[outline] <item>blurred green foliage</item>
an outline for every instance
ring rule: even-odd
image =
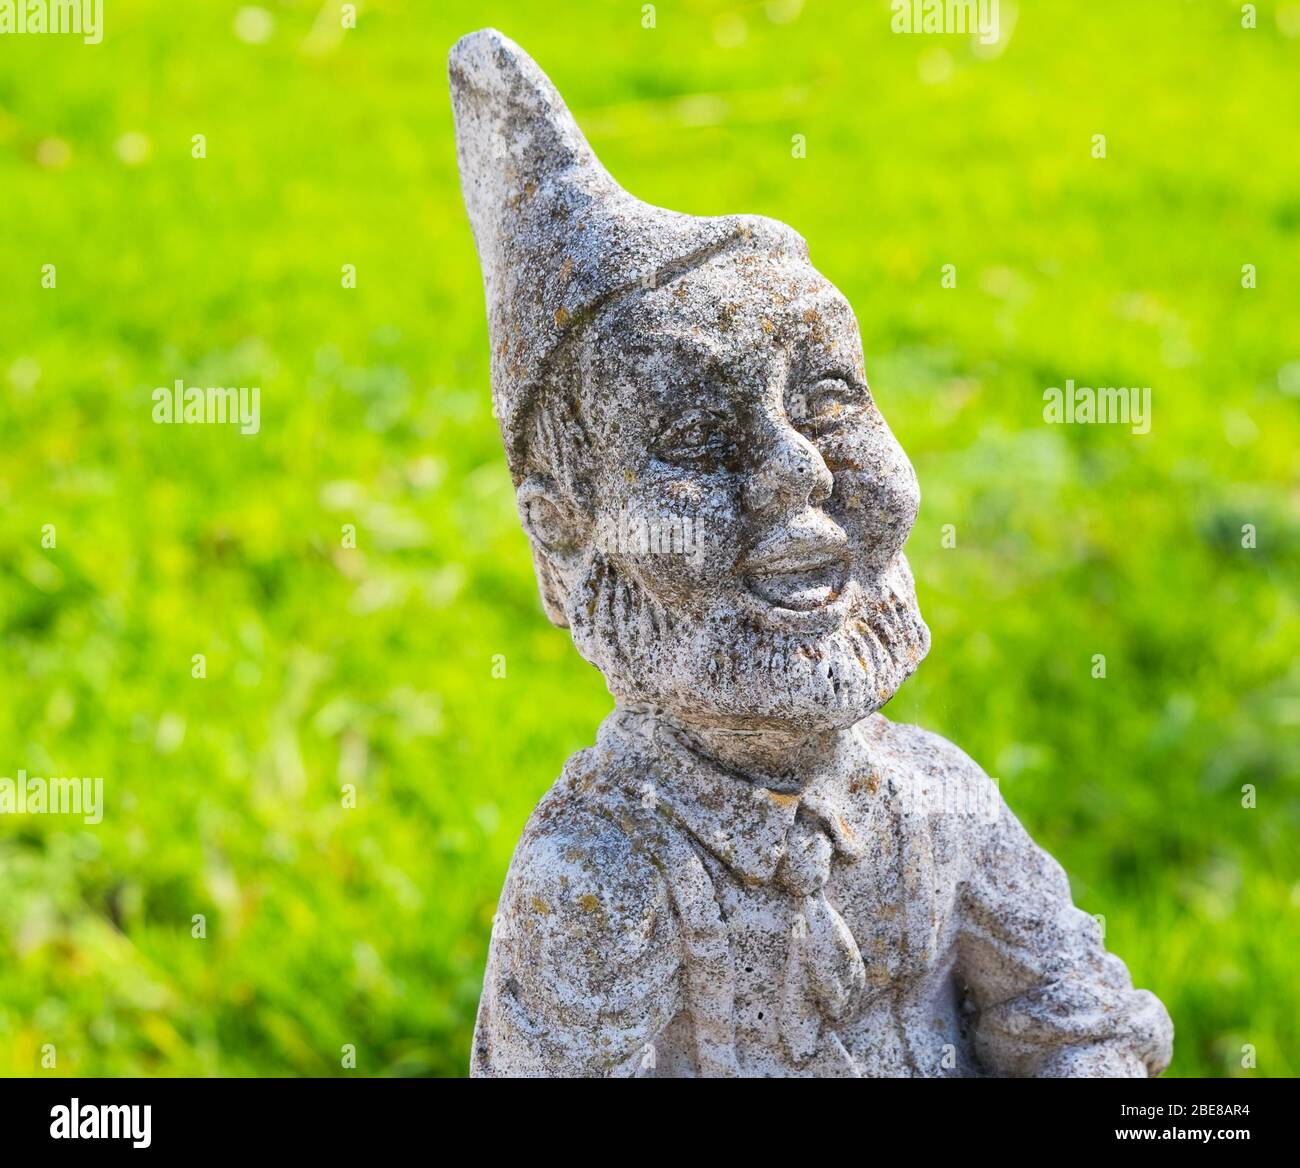
[[[960,36],[892,36],[887,2],[663,0],[649,30],[640,3],[360,3],[358,28],[343,32],[335,0],[191,4],[114,0],[100,47],[65,38],[6,37],[0,45],[3,331],[0,335],[0,774],[102,774],[108,807],[99,828],[55,816],[0,819],[0,1074],[336,1075],[347,1042],[363,1075],[464,1073],[493,905],[522,822],[570,752],[588,743],[610,702],[600,679],[542,617],[490,409],[480,275],[457,187],[444,55],[459,34],[492,23],[519,40],[549,71],[613,172],[643,198],[694,213],[761,212],[792,222],[858,311],[876,397],[917,466],[926,500],[909,549],[935,648],[887,713],[946,733],[999,778],[1009,803],[1070,872],[1079,905],[1106,918],[1108,943],[1170,1008],[1178,1031],[1172,1075],[1299,1074],[1297,664],[1300,204],[1300,4],[1259,4],[1259,29],[1242,30],[1239,4],[1212,0],[1002,2],[1003,41],[989,51]],[[150,393],[174,382],[262,387],[262,433],[152,424]],[[1082,384],[1152,385],[1154,429],[1043,425],[1041,391],[1070,377]]]

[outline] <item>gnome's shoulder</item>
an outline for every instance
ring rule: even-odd
[[[609,993],[609,970],[643,965],[651,940],[662,942],[664,927],[671,919],[670,892],[653,858],[608,792],[598,751],[589,749],[574,756],[530,817],[511,863],[500,907],[517,923],[525,922],[535,958],[567,968],[567,973],[583,983],[585,992]]]
[[[940,735],[918,726],[892,722],[877,713],[858,724],[858,733],[873,772],[885,780],[888,799],[903,813],[901,822],[922,833],[937,855],[983,867],[984,859],[1003,840],[1016,840],[1023,833],[1002,798],[998,785],[967,753]]]
[[[935,778],[981,785],[991,781],[981,766],[959,747],[939,734],[916,725],[892,721],[877,712],[857,724],[858,734],[873,758],[900,763],[905,771],[926,778]]]
[[[516,849],[496,914],[475,1047],[475,1074],[501,1076],[598,1076],[628,1073],[643,1049],[681,1008],[681,937],[664,879],[626,829],[607,813],[574,771],[575,758],[532,814]]]

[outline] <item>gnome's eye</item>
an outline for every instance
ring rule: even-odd
[[[693,410],[670,423],[659,436],[654,445],[654,454],[661,460],[672,464],[695,466],[711,469],[727,465],[735,458],[737,449],[726,426],[724,418],[710,411]]]
[[[826,377],[818,380],[802,392],[792,394],[788,412],[793,423],[820,435],[833,431],[857,416],[869,400],[865,391],[849,380],[839,377]]]

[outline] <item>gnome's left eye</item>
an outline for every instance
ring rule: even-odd
[[[855,385],[841,377],[826,377],[818,380],[803,392],[793,396],[792,422],[819,433],[829,432],[856,416],[866,403],[866,395]]]

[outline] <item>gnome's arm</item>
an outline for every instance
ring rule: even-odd
[[[963,894],[959,971],[977,1011],[974,1035],[975,1051],[986,1072],[1001,1076],[1074,1077],[1143,1077],[1163,1072],[1172,1055],[1172,1024],[1162,1004],[1148,991],[1134,989],[1124,963],[1105,950],[1097,922],[1073,905],[1066,876],[1060,865],[1034,843],[986,776],[967,758],[971,781],[986,785],[987,805],[997,813],[979,827]]]
[[[512,862],[497,913],[475,1038],[471,1072],[477,1077],[633,1077],[653,1070],[652,1042],[681,1007],[679,928],[663,878],[615,827],[595,816],[580,814],[529,826]]]

